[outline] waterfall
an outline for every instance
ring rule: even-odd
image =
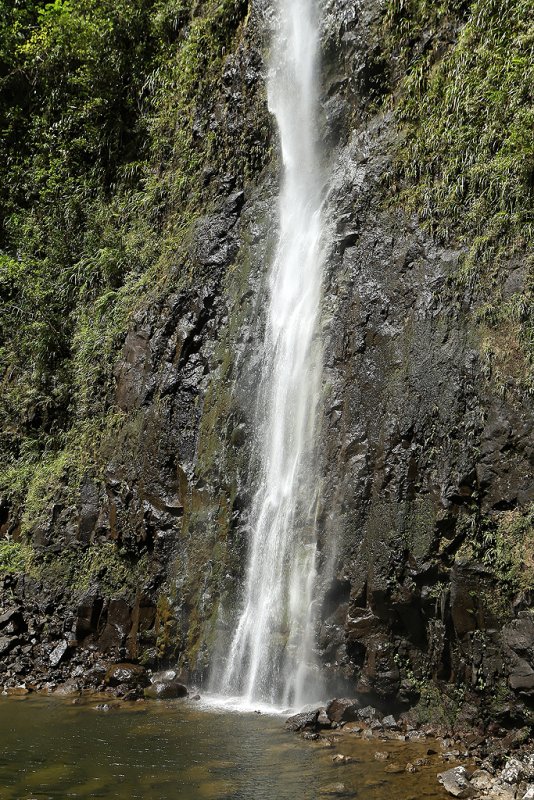
[[[259,482],[251,513],[251,536],[243,606],[227,659],[222,685],[224,694],[239,694],[246,704],[260,701],[296,707],[316,699],[320,692],[318,674],[313,655],[317,553],[316,513],[319,487],[317,463],[317,408],[320,396],[322,359],[319,325],[322,273],[321,220],[322,178],[317,145],[317,92],[318,28],[313,0],[279,0],[277,24],[272,45],[267,87],[269,108],[276,118],[280,138],[283,172],[279,201],[279,229],[277,246],[269,276],[269,293],[261,379],[259,387],[257,431],[254,449],[259,461]]]

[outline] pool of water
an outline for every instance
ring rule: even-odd
[[[206,709],[185,701],[125,705],[108,711],[96,710],[96,700],[77,705],[71,701],[30,696],[26,698],[0,698],[0,799],[5,800],[31,800],[79,798],[105,798],[109,800],[296,800],[322,800],[332,796],[333,784],[341,784],[365,800],[440,800],[444,797],[435,779],[444,764],[436,759],[418,773],[387,774],[384,766],[394,761],[403,765],[427,752],[428,744],[400,744],[396,742],[365,742],[344,736],[331,749],[318,742],[309,742],[285,731],[282,718],[250,713],[233,713],[223,709]],[[334,767],[331,757],[337,752],[353,756],[355,760],[346,766]],[[378,750],[391,752],[388,762],[375,761],[373,754]]]

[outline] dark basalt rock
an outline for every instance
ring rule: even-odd
[[[329,720],[336,723],[354,721],[360,718],[359,716],[360,704],[356,699],[340,698],[331,700],[326,707],[325,712]]]
[[[186,697],[189,694],[186,686],[177,680],[170,680],[168,681],[158,681],[154,682],[144,690],[144,696],[149,699],[174,699]]]
[[[317,727],[317,722],[319,715],[319,710],[304,712],[292,716],[287,719],[285,723],[285,726],[288,731],[295,732],[306,730],[310,730],[315,731]]]
[[[149,683],[145,668],[138,664],[122,663],[111,665],[108,669],[105,676],[105,682],[108,686],[113,687],[123,686],[129,689],[145,686]]]

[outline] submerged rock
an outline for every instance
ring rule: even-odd
[[[385,761],[389,759],[389,753],[388,753],[384,751],[376,751],[374,755],[374,759],[378,761]]]
[[[356,791],[342,783],[335,783],[322,787],[319,791],[320,797],[356,797],[357,794]]]
[[[347,756],[339,753],[332,757],[332,762],[334,766],[343,766],[354,761],[354,760],[351,756]]]
[[[401,773],[405,771],[404,767],[397,763],[391,763],[385,767],[384,771],[387,773],[393,774],[397,774]]]

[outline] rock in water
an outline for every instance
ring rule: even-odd
[[[151,699],[174,699],[186,697],[188,694],[187,687],[178,681],[174,680],[165,682],[159,681],[151,684],[144,692],[145,697]]]
[[[382,751],[376,751],[374,755],[374,759],[378,761],[384,761],[388,760],[389,756],[388,752]]]
[[[334,766],[341,766],[345,765],[354,761],[352,757],[341,754],[338,753],[332,757],[332,761]]]
[[[467,769],[463,766],[459,766],[438,774],[438,779],[448,793],[457,798],[467,798],[473,796],[475,792],[471,786],[468,777]]]
[[[286,729],[293,732],[297,732],[306,729],[316,730],[319,714],[319,710],[314,711],[304,712],[292,716],[287,719],[285,725]]]
[[[319,793],[321,797],[356,797],[356,792],[342,783],[336,783],[325,786],[320,789]]]

